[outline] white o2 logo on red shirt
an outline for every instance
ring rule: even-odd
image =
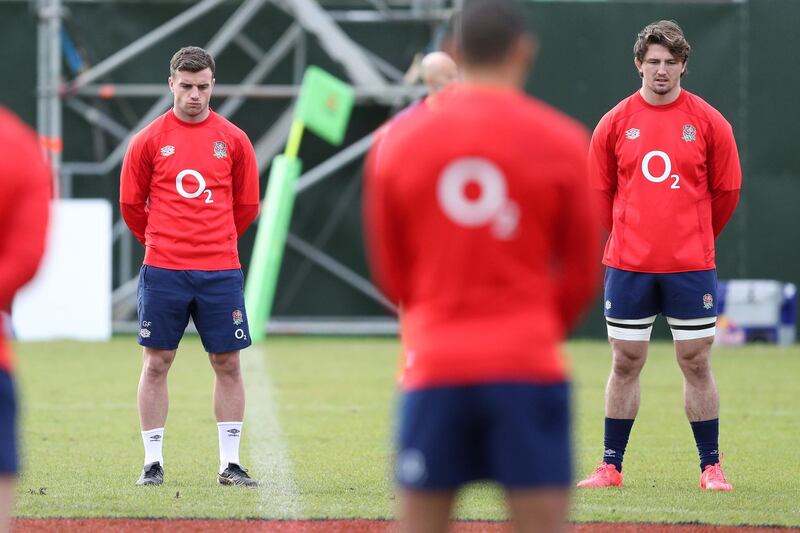
[[[505,240],[512,238],[519,224],[520,210],[516,203],[507,197],[507,186],[505,177],[500,169],[493,163],[485,158],[461,158],[449,164],[440,175],[437,187],[437,197],[439,204],[447,217],[457,224],[472,228],[492,223],[491,231],[496,238]]]
[[[176,175],[176,189],[179,194],[185,198],[189,199],[193,199],[198,197],[204,193],[206,193],[205,203],[213,203],[212,192],[210,189],[206,189],[206,183],[204,178],[200,172],[192,169],[184,169]],[[183,181],[186,176],[190,176],[194,177],[198,184],[197,190],[191,193],[186,191],[184,187]]]
[[[654,183],[660,183],[669,178],[675,179],[670,188],[673,189],[679,189],[680,187],[679,183],[680,179],[679,174],[670,174],[672,169],[672,164],[668,154],[659,150],[654,150],[647,153],[642,159],[641,168],[643,174],[646,179]],[[650,170],[650,162],[654,157],[659,158],[663,161],[664,167],[663,173],[659,176],[654,176]]]

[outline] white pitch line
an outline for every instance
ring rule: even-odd
[[[259,516],[271,518],[297,518],[302,516],[302,502],[293,474],[293,469],[289,456],[287,443],[279,421],[274,388],[269,374],[266,350],[259,346],[254,346],[241,353],[241,363],[246,391],[245,430],[254,477],[260,481],[259,491],[260,499],[258,511]]]

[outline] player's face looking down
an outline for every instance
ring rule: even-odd
[[[643,90],[658,95],[667,95],[680,87],[680,79],[685,71],[686,63],[673,56],[667,48],[658,44],[650,44],[642,62],[635,58],[635,65],[643,80]]]
[[[215,80],[210,69],[206,68],[198,72],[192,72],[179,70],[169,80],[169,87],[174,96],[174,107],[176,115],[181,119],[188,122],[198,122],[203,120],[207,117],[210,97],[213,89]]]

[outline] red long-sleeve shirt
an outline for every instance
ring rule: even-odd
[[[44,252],[52,187],[51,174],[42,154],[34,132],[8,111],[0,108],[0,196],[0,310],[9,311],[15,293],[35,275]],[[11,353],[3,337],[3,327],[0,323],[0,370],[10,372],[13,367]]]
[[[742,178],[737,149],[731,126],[718,111],[695,95],[683,89],[678,98],[670,104],[657,106],[648,104],[638,92],[622,101],[601,119],[592,137],[589,159],[590,177],[600,208],[602,223],[610,233],[602,263],[615,268],[641,272],[664,273],[713,269],[715,265],[714,239],[719,235],[733,213],[738,201]]]
[[[199,123],[182,122],[171,110],[156,119],[133,137],[126,153],[121,173],[120,204],[122,215],[134,235],[146,248],[144,264],[176,270],[220,270],[240,268],[237,241],[259,213],[259,182],[254,150],[245,132],[211,110],[207,119]]]
[[[374,278],[390,299],[400,305],[404,363],[402,385],[406,389],[505,381],[550,383],[565,380],[569,370],[558,346],[587,305],[599,281],[599,232],[586,175],[587,133],[584,128],[548,106],[511,89],[462,86],[445,96],[436,110],[396,123],[368,156],[364,203],[366,235]]]

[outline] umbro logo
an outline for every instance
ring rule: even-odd
[[[615,450],[611,449],[606,449],[604,452],[604,456],[607,457],[615,457],[616,455],[616,454]]]
[[[233,428],[228,430],[227,431],[228,435],[232,437],[238,437],[238,435],[240,432],[240,430]]]
[[[151,436],[150,439],[151,442],[157,442],[161,440],[162,438],[162,436],[157,434]]]
[[[640,130],[636,128],[629,128],[625,133],[626,138],[630,140],[634,140],[640,137]]]
[[[175,152],[175,147],[171,145],[163,146],[160,150],[161,155],[165,157],[172,156]]]

